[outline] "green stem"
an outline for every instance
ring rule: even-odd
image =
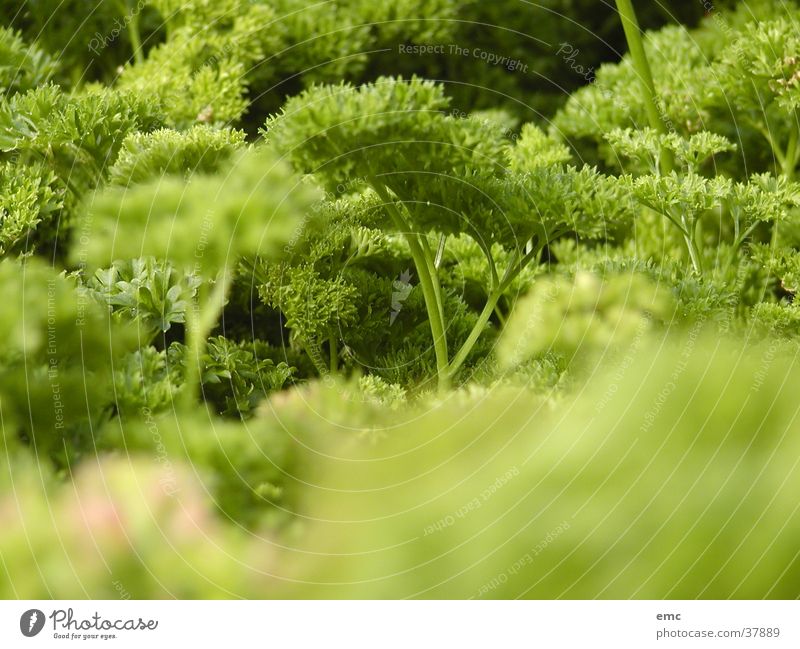
[[[700,219],[696,219],[692,224],[691,227],[687,227],[684,235],[684,239],[687,247],[692,265],[694,270],[698,275],[702,275],[703,271],[702,258],[697,245],[697,226]]]
[[[652,204],[648,202],[642,201],[642,204],[657,214],[665,218],[677,227],[684,236],[688,236],[688,230],[684,223],[666,210],[663,211]]]
[[[329,369],[325,362],[319,345],[314,341],[310,341],[306,339],[300,339],[299,342],[306,355],[312,363],[320,376],[325,376],[329,373]]]
[[[730,268],[731,268],[738,258],[738,254],[742,246],[749,236],[753,233],[760,223],[761,222],[756,222],[746,229],[743,233],[735,235],[731,251],[728,258],[725,270],[726,274]],[[777,223],[773,224],[776,228]]]
[[[772,254],[774,254],[778,247],[779,237],[779,221],[773,221],[773,228],[771,237],[770,242],[770,249]]]
[[[501,297],[513,281],[532,260],[541,254],[542,246],[534,246],[534,248],[526,254],[518,261],[520,253],[516,252],[510,261],[502,280],[490,293],[483,309],[466,340],[450,363],[447,371],[450,380],[454,377],[465,361],[485,328]]]
[[[698,274],[702,274],[702,260],[697,243],[697,227],[700,219],[695,219],[692,225],[690,226],[683,215],[678,219],[667,211],[662,211],[657,209],[653,206],[645,203],[645,206],[667,219],[678,228],[682,235],[694,270]]]
[[[440,319],[443,324],[446,322],[444,311],[444,303],[441,286],[438,275],[438,269],[436,265],[436,261],[431,249],[424,235],[419,235],[419,239],[425,260],[433,286],[438,307]]]
[[[386,206],[397,228],[407,241],[414,264],[420,279],[420,284],[427,310],[437,364],[437,372],[440,391],[445,389],[449,386],[448,363],[448,355],[441,292],[436,274],[432,272],[433,260],[426,257],[425,251],[417,235],[412,232],[383,184],[377,181],[371,181],[371,185]]]
[[[685,236],[685,240],[693,268],[698,275],[702,274],[701,260],[695,244],[691,236]]]
[[[139,14],[138,5],[132,7],[130,2],[127,0],[123,3],[125,8],[126,14],[125,19],[127,23],[127,27],[133,53],[134,61],[138,64],[144,63],[144,55],[142,47],[139,24]]]
[[[496,304],[494,310],[495,315],[496,315],[502,327],[504,327],[506,323],[506,318],[499,304]]]
[[[201,367],[207,339],[211,331],[216,324],[224,307],[225,299],[232,280],[232,274],[225,268],[218,277],[213,290],[207,300],[202,299],[202,290],[198,288],[198,310],[190,309],[187,313],[186,321],[187,341],[186,373],[183,389],[181,404],[188,409],[195,406],[201,380]]]
[[[669,131],[659,109],[657,96],[650,66],[645,53],[641,32],[631,0],[615,0],[633,62],[642,86],[645,108],[650,126],[659,133],[665,134]],[[669,174],[675,165],[670,151],[662,149],[660,162],[662,173]]]
[[[501,295],[500,291],[494,291],[489,297],[483,309],[469,335],[451,362],[447,370],[449,378],[452,379],[466,360],[468,356],[487,324]]]
[[[793,178],[798,159],[798,128],[793,128],[790,136],[785,155],[783,156],[782,169],[782,173],[786,178],[786,179],[791,181]]]
[[[434,260],[434,268],[438,270],[443,260],[447,238],[445,234],[441,234],[438,245],[437,250],[436,256]]]
[[[519,274],[531,261],[540,256],[544,245],[540,244],[535,246],[527,253],[523,257],[517,264],[516,260],[520,254],[515,254],[506,271],[498,287],[498,291],[502,294],[510,285]],[[563,232],[551,235],[550,240],[554,240],[563,234]]]
[[[743,232],[740,237],[737,237],[734,245],[737,251],[746,240],[755,230],[760,224],[759,222],[754,223]]]
[[[489,247],[480,235],[480,234],[472,238],[482,251],[486,258],[490,273],[490,290],[494,290],[500,283],[496,266]]]

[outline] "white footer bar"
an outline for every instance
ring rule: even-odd
[[[350,649],[436,648],[555,647],[725,647],[800,647],[800,603],[793,601],[509,601],[130,601],[0,601],[0,647],[95,646],[150,648],[186,646],[185,642],[198,642],[200,647],[346,647]]]

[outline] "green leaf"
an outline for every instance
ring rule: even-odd
[[[281,257],[288,243],[303,226],[303,214],[317,195],[311,185],[300,180],[266,148],[259,147],[240,154],[216,175],[196,174],[188,179],[169,175],[131,188],[110,188],[97,194],[90,200],[82,220],[81,236],[73,248],[73,258],[97,266],[110,266],[115,260],[148,256],[171,261],[179,268],[213,278],[222,268],[233,267],[240,256],[260,254],[269,257]]]

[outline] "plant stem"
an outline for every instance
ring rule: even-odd
[[[770,249],[773,256],[778,247],[779,239],[779,223],[781,223],[777,220],[773,222],[773,227],[772,234],[770,240]]]
[[[378,181],[371,181],[371,185],[388,209],[397,228],[407,241],[419,277],[431,329],[437,365],[437,370],[439,389],[443,391],[449,386],[448,361],[448,355],[442,299],[437,275],[433,269],[433,259],[428,256],[416,233],[411,232],[402,215],[389,195],[386,187]]]
[[[134,61],[138,64],[144,63],[144,58],[139,27],[139,12],[138,5],[132,7],[129,1],[125,0],[124,6],[127,13],[125,19],[127,23],[127,27],[133,53]]]
[[[691,233],[684,236],[685,241],[693,268],[698,275],[702,275],[702,259],[697,248],[695,240]]]
[[[442,234],[439,240],[436,256],[434,260],[434,267],[438,270],[443,260],[446,242],[447,238],[446,235]]]
[[[473,238],[484,254],[485,255],[490,272],[490,292],[494,290],[500,283],[497,271],[497,268],[489,247],[479,234]]]
[[[198,308],[189,310],[186,317],[187,345],[186,372],[181,401],[181,405],[188,409],[195,405],[201,378],[201,364],[208,336],[217,322],[225,304],[225,298],[231,283],[231,274],[227,269],[223,269],[217,279],[213,290],[208,299],[203,299],[202,290],[198,288]]]
[[[760,224],[758,221],[752,224],[749,228],[740,234],[735,235],[732,247],[727,263],[725,271],[727,273],[728,269],[733,266],[737,259],[739,251],[744,243]],[[777,228],[777,223],[774,223],[772,227]],[[775,235],[776,229],[773,230],[773,235]]]
[[[498,302],[494,308],[494,312],[498,319],[502,327],[504,327],[506,323],[506,318]]]
[[[769,129],[769,125],[759,125],[758,130],[762,133],[769,143],[778,162],[782,175],[789,181],[793,180],[800,155],[800,147],[798,146],[800,138],[800,132],[798,131],[797,114],[794,114],[795,123],[791,131],[785,152],[783,152],[772,137]],[[777,248],[779,240],[779,221],[775,221],[772,225],[772,233],[770,243],[770,247],[773,252]]]
[[[631,0],[615,0],[631,56],[642,86],[644,102],[650,126],[658,132],[665,135],[669,131],[661,113],[650,66],[647,59],[638,22]],[[660,160],[662,173],[667,174],[671,172],[674,166],[671,152],[662,148]]]
[[[419,235],[419,240],[429,272],[434,289],[437,304],[441,321],[444,329],[444,324],[446,321],[444,311],[444,301],[438,275],[438,269],[435,258],[428,244],[426,239],[423,235]]]
[[[783,156],[782,173],[786,178],[786,179],[791,181],[794,175],[798,157],[798,128],[793,128],[791,132],[785,155]]]
[[[307,356],[321,376],[326,376],[329,372],[329,368],[324,361],[320,346],[314,341],[310,341],[306,339],[300,341],[300,345],[305,352]]]
[[[475,325],[472,329],[468,337],[454,357],[447,370],[449,378],[452,379],[463,364],[483,331],[490,318],[501,295],[500,290],[494,290],[490,295]]]
[[[512,282],[532,260],[540,254],[543,246],[535,246],[520,259],[519,251],[511,259],[502,280],[493,288],[488,297],[484,307],[468,337],[450,363],[447,371],[449,379],[453,378],[466,360],[484,329],[496,307],[499,300]]]

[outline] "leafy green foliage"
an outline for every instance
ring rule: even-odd
[[[769,274],[779,282],[782,290],[789,294],[794,295],[800,288],[800,257],[795,249],[789,248],[775,248],[763,244],[751,248],[750,252],[754,260],[758,262]]]
[[[226,125],[237,121],[246,109],[246,71],[279,45],[274,30],[261,28],[274,21],[275,15],[269,4],[239,0],[227,0],[213,3],[202,1],[182,3],[158,2],[157,7],[166,21],[168,39],[150,50],[146,59],[124,69],[120,75],[119,87],[141,93],[153,93],[164,104],[169,125],[183,128],[197,123]]]
[[[797,126],[792,107],[792,85],[796,7],[794,2],[765,1],[740,2],[733,10],[716,13],[694,30],[673,26],[646,35],[645,48],[652,70],[659,103],[658,112],[669,133],[687,137],[706,130],[721,135],[738,144],[741,154],[725,165],[737,174],[771,171],[792,177],[797,161]],[[628,55],[620,63],[604,65],[598,70],[595,82],[574,93],[554,119],[554,129],[569,140],[585,157],[618,167],[619,161],[604,141],[608,133],[621,128],[641,129],[647,125],[646,108],[633,62]]]
[[[54,74],[56,67],[55,62],[44,52],[34,45],[27,45],[17,33],[3,26],[0,30],[0,94],[7,95],[32,89],[48,81]]]
[[[354,303],[356,289],[341,278],[333,279],[323,279],[311,266],[300,266],[288,270],[288,277],[277,279],[285,281],[274,287],[270,284],[264,285],[262,297],[268,300],[273,307],[279,308],[286,318],[286,325],[299,339],[302,345],[318,347],[320,343],[335,335],[334,328],[348,328],[354,324],[357,315]],[[312,360],[320,354],[311,350]],[[335,365],[339,358],[334,358],[330,362]],[[337,353],[331,349],[331,354]]]
[[[81,228],[83,234],[76,249],[78,258],[96,266],[109,266],[115,259],[145,256],[170,259],[179,267],[197,271],[210,278],[222,269],[233,266],[239,256],[248,254],[279,255],[301,223],[299,213],[314,197],[314,189],[295,178],[286,165],[275,159],[268,150],[261,148],[242,153],[217,175],[197,174],[190,178],[168,176],[129,188],[111,188],[93,197]]]
[[[21,30],[28,40],[34,41],[58,61],[60,69],[58,80],[67,83],[76,84],[100,78],[112,78],[120,66],[133,57],[142,44],[148,45],[159,38],[160,20],[149,2],[134,0],[108,0],[100,3],[90,0],[63,0],[56,7],[47,0],[25,0],[25,2],[0,8],[4,23]]]
[[[620,157],[629,158],[639,163],[636,168],[652,174],[658,173],[660,156],[665,149],[670,152],[680,168],[688,172],[699,173],[704,164],[716,155],[737,150],[735,145],[723,136],[705,131],[698,132],[688,137],[682,137],[674,132],[661,134],[648,127],[641,129],[615,129],[605,136],[615,154]]]
[[[234,152],[243,146],[244,136],[242,132],[199,125],[182,132],[168,129],[157,130],[151,133],[134,132],[125,139],[118,157],[109,172],[109,179],[112,184],[124,186],[157,179],[166,174],[212,173],[231,158]]]
[[[294,370],[285,363],[274,363],[273,359],[260,357],[264,349],[255,342],[242,344],[232,343],[220,335],[209,340],[202,377],[203,392],[206,399],[217,406],[220,413],[244,418],[250,415],[255,407],[266,395],[283,388],[292,376]]]
[[[448,102],[440,86],[414,78],[408,80],[384,78],[358,89],[348,85],[314,88],[289,101],[280,115],[268,122],[264,135],[302,171],[323,176],[330,190],[359,178],[381,198],[386,215],[379,227],[405,237],[420,281],[431,325],[440,385],[445,385],[465,361],[504,292],[546,244],[569,232],[600,236],[605,230],[603,220],[624,220],[625,206],[620,198],[618,181],[603,177],[593,169],[556,166],[567,154],[555,143],[547,144],[530,128],[519,149],[510,149],[505,129],[497,128],[497,121],[454,117],[446,113]],[[489,271],[486,304],[472,332],[452,359],[448,353],[447,326],[441,286],[427,235],[432,232],[441,238],[459,233],[472,237],[487,257]],[[505,268],[499,268],[492,252],[494,243],[514,252]],[[528,155],[536,155],[544,151],[537,165],[520,162]],[[505,169],[506,155],[519,171]]]
[[[117,261],[110,268],[97,270],[88,283],[88,287],[97,298],[109,306],[120,321],[135,321],[140,324],[145,338],[168,331],[174,323],[184,324],[186,320],[186,311],[196,294],[201,281],[197,276],[182,276],[168,263],[158,261],[153,258],[136,258],[129,261]]]
[[[244,590],[257,593],[264,576],[245,575],[235,570],[244,556],[254,551],[243,535],[216,519],[205,489],[189,466],[176,463],[155,464],[145,455],[134,459],[118,457],[85,464],[76,473],[74,485],[54,485],[54,476],[40,476],[41,468],[26,465],[14,456],[16,494],[2,485],[5,531],[0,544],[0,554],[14,561],[5,569],[0,593],[3,597],[90,593],[96,597],[229,597]],[[248,560],[267,568],[269,560],[254,553]],[[66,563],[73,567],[68,571],[57,568]],[[109,579],[109,570],[119,578]],[[36,531],[29,526],[36,520]],[[48,555],[46,568],[42,560]]]
[[[0,265],[0,298],[8,314],[0,320],[0,393],[4,415],[10,421],[2,427],[8,443],[29,445],[45,461],[48,456],[62,466],[92,450],[93,427],[101,424],[106,417],[106,409],[112,398],[111,371],[115,361],[136,343],[134,332],[110,325],[107,316],[86,291],[37,260],[30,260],[22,266],[6,259]]]
[[[509,148],[508,155],[509,168],[513,171],[521,172],[530,171],[549,166],[568,162],[572,159],[569,149],[563,144],[551,137],[534,124],[530,123],[523,126],[521,134],[514,147]]]
[[[235,343],[222,336],[209,338],[201,360],[201,382],[203,396],[218,414],[239,419],[251,417],[257,405],[269,394],[283,388],[292,379],[295,369],[283,362],[276,362],[269,356],[272,350],[259,341],[248,343]],[[164,412],[174,407],[176,398],[183,390],[188,360],[186,346],[173,342],[165,351],[151,347],[143,347],[126,357],[122,366],[114,375],[116,405],[121,415],[136,418],[143,414]]]
[[[797,26],[800,10],[793,2],[754,0],[645,35],[626,30],[633,56],[611,56],[623,37],[617,15],[586,0],[527,2],[230,0],[65,2],[72,16],[31,0],[0,29],[0,430],[1,596],[189,597],[797,597],[796,404],[800,227]],[[697,15],[703,3],[674,5],[685,16]],[[662,25],[663,19],[644,11],[642,25]],[[740,570],[755,555],[759,570]]]
[[[33,249],[35,243],[52,245],[73,227],[84,196],[105,180],[108,165],[115,159],[125,137],[134,130],[147,131],[160,124],[160,109],[151,102],[131,95],[102,90],[71,97],[54,85],[46,84],[21,94],[0,98],[0,157],[3,166],[4,220],[11,227],[1,235],[3,248],[16,246],[25,236]],[[14,178],[9,180],[12,167]]]
[[[0,254],[5,254],[14,249],[26,248],[29,238],[43,221],[49,221],[63,204],[57,188],[55,176],[40,163],[32,165],[21,175],[19,168],[14,162],[8,161],[0,165]]]
[[[163,100],[170,126],[185,127],[198,123],[222,125],[240,122],[252,102],[258,111],[274,111],[288,94],[317,82],[332,82],[343,77],[358,78],[367,74],[368,54],[407,40],[418,42],[450,38],[452,32],[451,21],[456,13],[456,3],[450,0],[426,3],[423,17],[408,19],[422,9],[415,0],[393,0],[384,4],[361,0],[339,0],[323,4],[311,4],[297,0],[252,1],[232,0],[211,3],[201,0],[188,2],[159,1],[154,4],[165,23],[166,39],[149,50],[147,56],[124,68],[119,76],[119,87],[154,92]],[[258,94],[250,92],[253,86],[267,90]]]
[[[584,356],[597,353],[612,355],[614,349],[625,348],[661,323],[670,321],[674,311],[671,296],[641,275],[632,274],[600,279],[587,273],[579,273],[571,283],[561,277],[553,280],[538,282],[532,292],[519,301],[505,329],[497,351],[501,363],[507,367],[513,367],[533,358],[554,352],[564,355],[571,362],[577,354]]]
[[[67,95],[55,85],[50,84],[1,100],[0,105],[0,150],[7,154],[14,153],[21,161],[46,160],[58,170],[65,183],[73,187],[79,186],[76,178],[86,177],[97,179],[104,173],[105,166],[115,158],[125,136],[134,130],[148,131],[160,122],[160,106],[135,95],[102,90],[94,91],[73,97]]]
[[[786,347],[763,345],[743,352],[740,344],[715,340],[693,329],[668,341],[653,340],[606,366],[604,376],[578,395],[549,408],[526,390],[499,390],[484,400],[468,395],[424,412],[388,417],[392,431],[367,443],[346,445],[340,432],[347,414],[330,423],[307,407],[304,424],[312,450],[297,479],[305,496],[302,512],[320,521],[305,536],[301,551],[313,553],[319,561],[297,560],[285,574],[315,575],[325,586],[292,588],[292,595],[387,597],[574,598],[750,596],[759,593],[794,595],[797,568],[793,538],[799,521],[792,487],[798,440],[790,433],[797,410]],[[761,556],[762,571],[742,571],[737,561],[749,563],[752,556]]]

